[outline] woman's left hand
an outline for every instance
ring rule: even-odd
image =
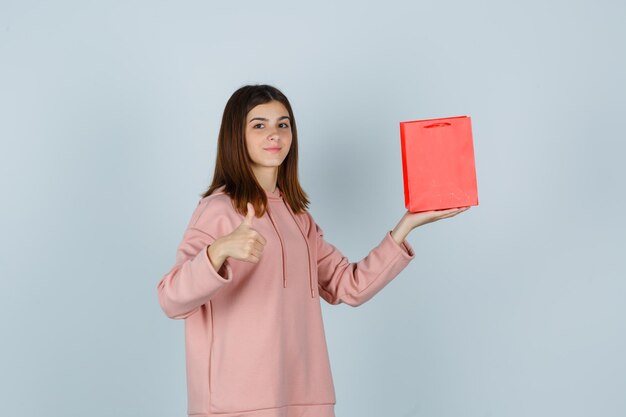
[[[452,217],[456,215],[469,209],[471,207],[462,207],[460,208],[455,208],[422,212],[412,213],[408,211],[404,214],[403,219],[409,226],[411,230],[416,227],[446,218]]]
[[[392,232],[392,236],[397,243],[402,243],[410,231],[417,227],[446,218],[452,217],[469,209],[471,207],[467,207],[455,208],[414,213],[407,211]]]

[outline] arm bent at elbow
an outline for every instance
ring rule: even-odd
[[[323,239],[323,231],[317,225],[318,231],[318,286],[321,297],[331,304],[338,304],[342,302],[354,307],[361,305],[370,299],[402,271],[415,256],[412,248],[408,242],[404,241],[400,244],[395,241],[389,230],[379,244],[369,252],[367,256],[358,262],[351,263],[337,248]]]
[[[194,313],[200,306],[208,302],[213,296],[218,291],[225,285],[232,281],[232,271],[228,261],[217,252],[215,258],[209,258],[214,254],[210,247],[215,239],[194,229],[190,229],[183,240],[177,253],[177,262],[172,268],[160,281],[157,285],[158,297],[161,308],[167,316],[173,319],[183,319]]]

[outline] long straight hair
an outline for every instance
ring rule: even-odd
[[[263,84],[259,85],[245,85],[234,92],[226,104],[223,115],[218,137],[216,161],[212,182],[207,191],[203,192],[202,197],[210,195],[218,188],[224,185],[224,192],[229,195],[236,210],[245,216],[247,212],[247,202],[252,203],[257,217],[261,217],[265,212],[267,205],[267,195],[257,180],[250,166],[251,159],[247,151],[245,139],[245,121],[248,114],[255,106],[275,100],[283,104],[289,113],[292,139],[289,151],[285,159],[278,168],[277,185],[283,193],[283,197],[295,214],[305,211],[310,203],[307,195],[302,188],[298,179],[298,148],[296,122],[291,106],[286,96],[278,89],[270,85]]]

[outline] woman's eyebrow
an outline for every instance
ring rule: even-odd
[[[261,117],[255,117],[251,119],[250,119],[249,123],[255,120],[268,121],[269,119]],[[289,119],[289,116],[282,116],[277,119],[278,120]]]

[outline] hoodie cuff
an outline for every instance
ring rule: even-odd
[[[405,259],[410,260],[415,257],[415,253],[412,247],[406,239],[399,245],[393,238],[391,234],[391,230],[389,230],[386,235],[384,241],[386,241],[389,246],[394,246],[395,250],[400,252]]]
[[[226,284],[232,281],[232,269],[227,260],[223,264],[219,272],[215,270],[208,256],[207,249],[209,245],[207,245],[201,250],[191,262],[191,268],[194,276],[205,277],[212,283],[211,287],[215,287],[215,284],[221,285]],[[221,271],[225,276],[219,274]]]
[[[222,264],[222,265],[218,271],[215,271],[208,254],[208,249],[209,245],[204,248],[204,252],[206,256],[206,260],[208,263],[212,272],[216,273],[218,278],[222,278],[226,282],[230,282],[232,279],[232,269],[227,257]],[[226,274],[226,276],[223,275]]]

